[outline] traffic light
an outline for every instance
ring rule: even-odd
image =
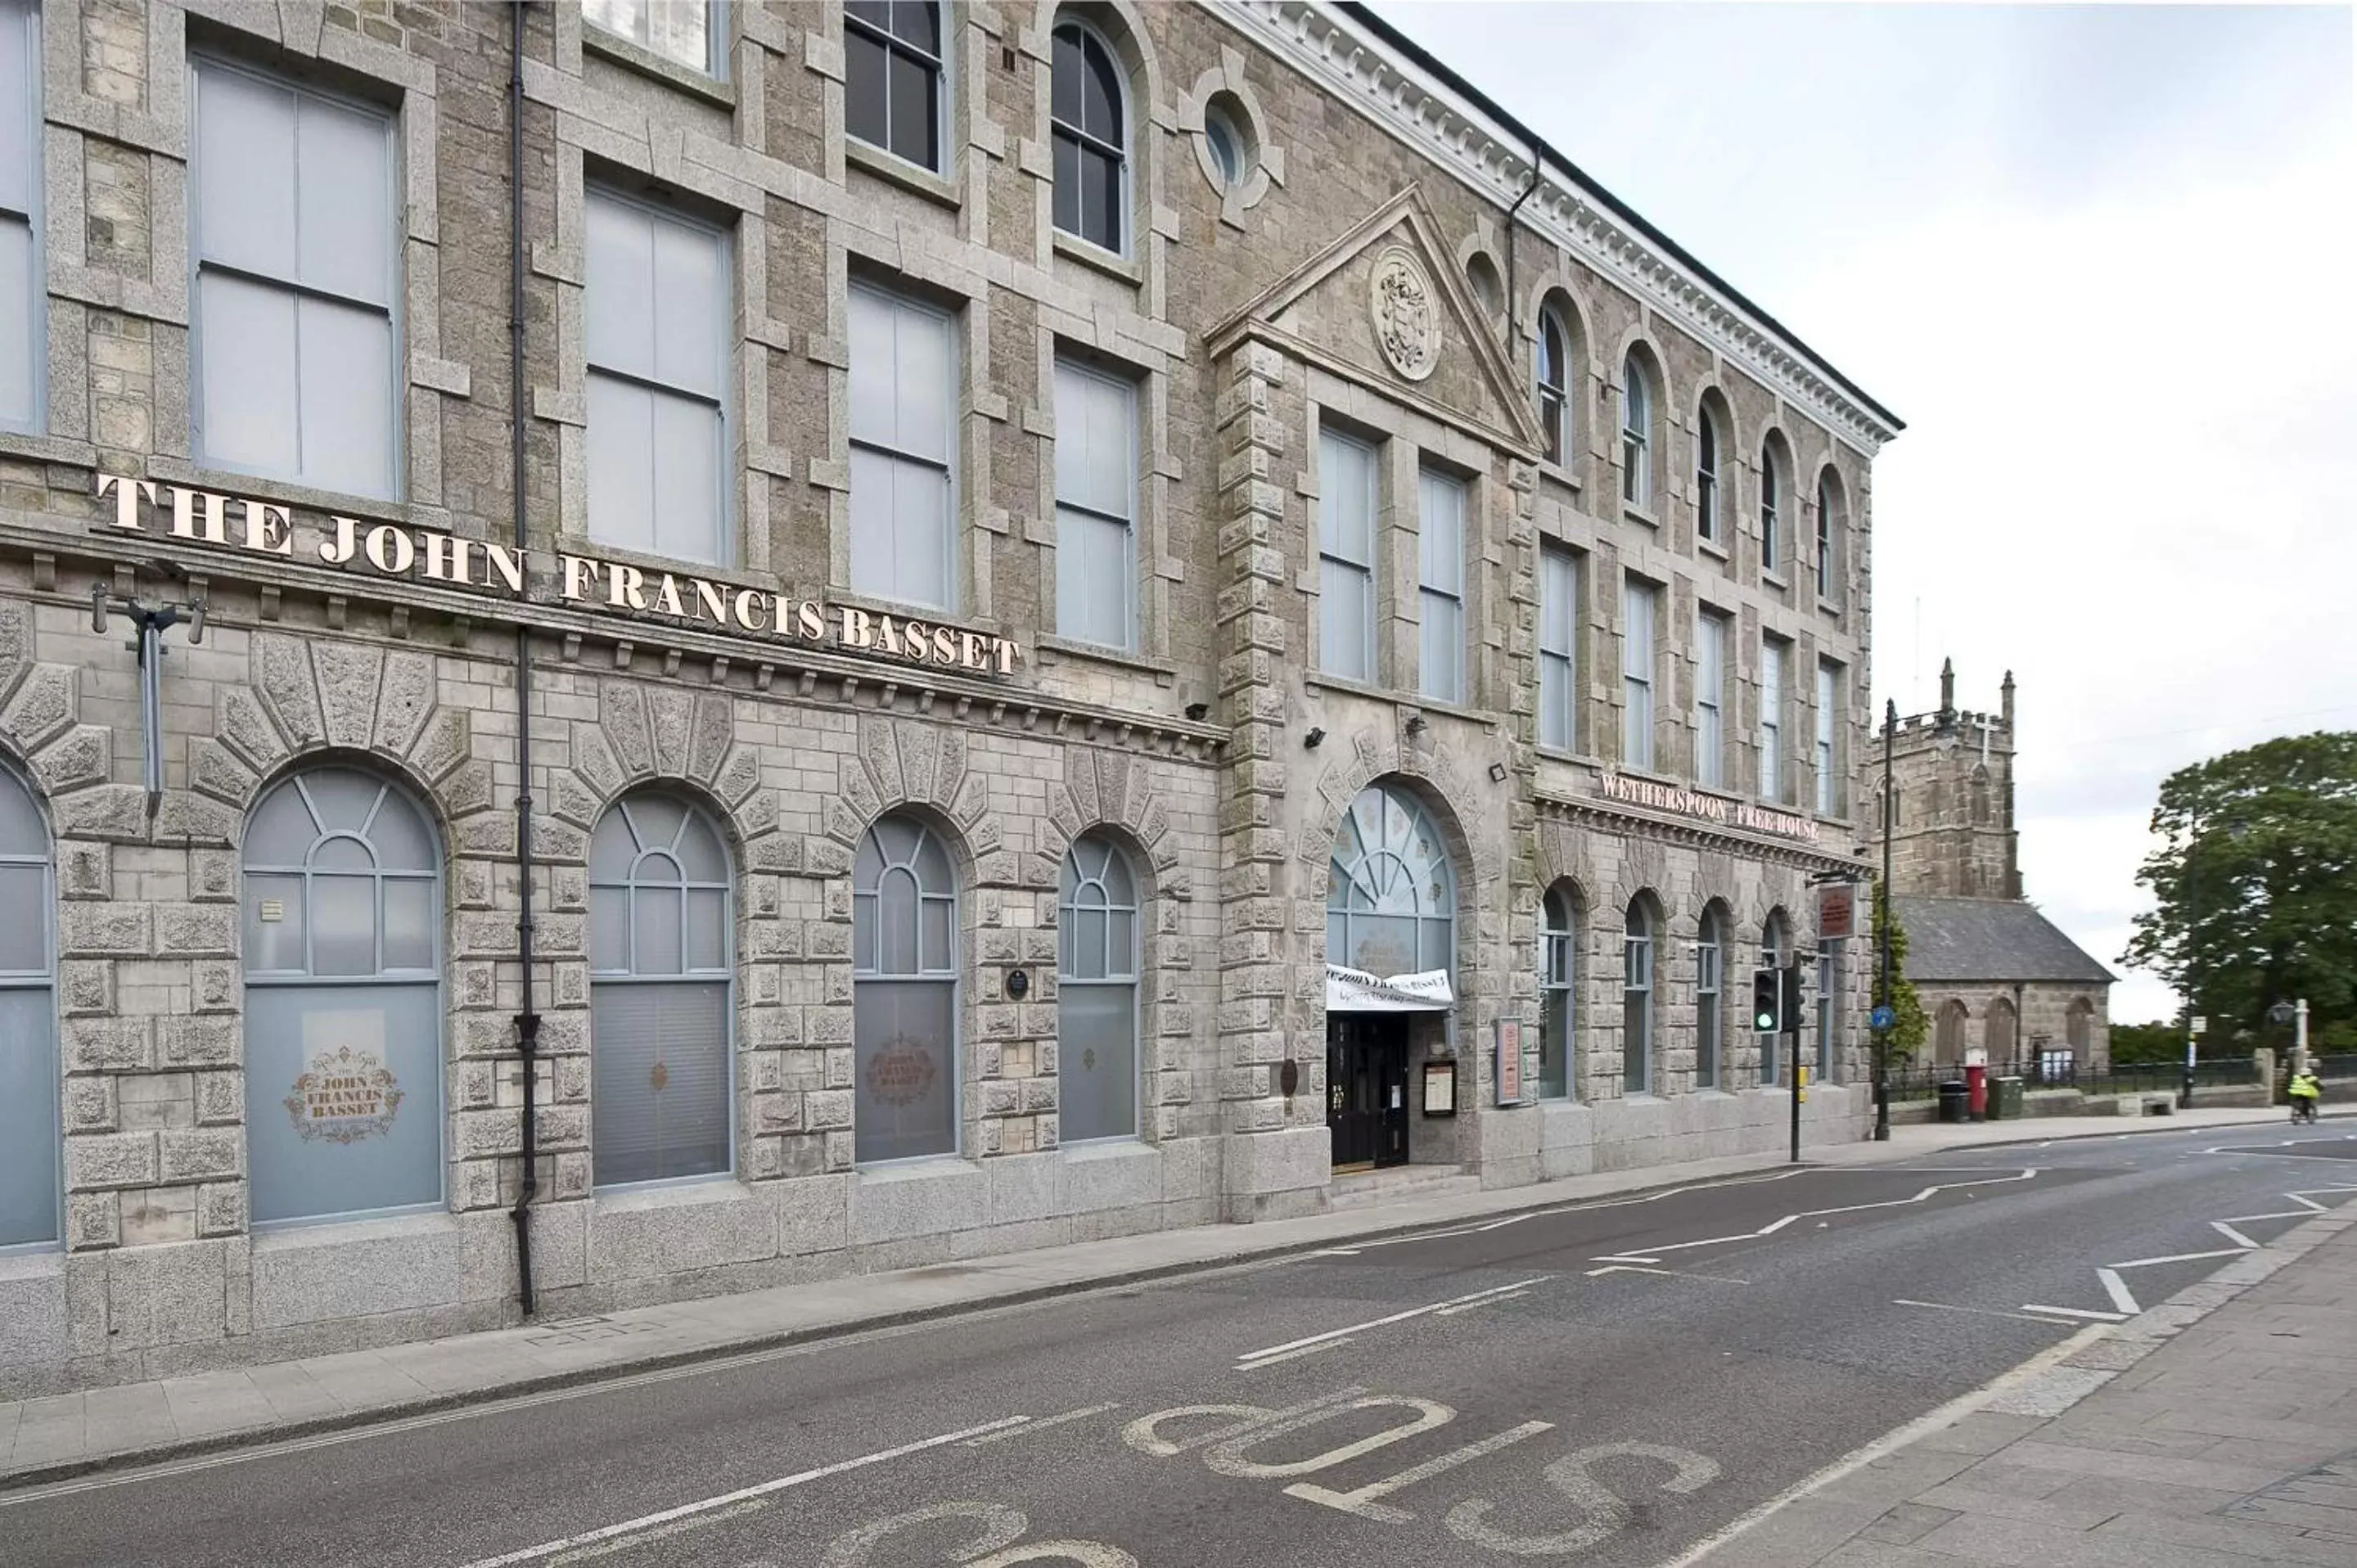
[[[1781,971],[1771,968],[1755,969],[1752,982],[1754,1030],[1759,1033],[1772,1034],[1779,1031],[1781,1010],[1780,997]]]
[[[1785,971],[1781,1013],[1783,1033],[1797,1036],[1803,1032],[1804,1026],[1803,986],[1804,965],[1797,959]]]

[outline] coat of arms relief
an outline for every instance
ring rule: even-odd
[[[1405,379],[1420,381],[1429,376],[1437,365],[1441,341],[1441,328],[1433,286],[1420,262],[1407,249],[1394,244],[1377,255],[1371,276],[1370,307],[1376,340],[1391,367]]]

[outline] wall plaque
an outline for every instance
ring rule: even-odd
[[[1416,256],[1404,246],[1388,246],[1375,257],[1370,282],[1370,307],[1376,341],[1392,368],[1405,380],[1420,381],[1429,377],[1437,366],[1441,343],[1441,324],[1433,285]]]

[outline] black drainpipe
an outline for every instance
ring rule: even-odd
[[[1542,177],[1541,148],[1534,143],[1529,153],[1531,163],[1528,183],[1506,210],[1504,242],[1506,250],[1506,306],[1507,350],[1511,362],[1518,354],[1516,307],[1517,248],[1514,238],[1514,222],[1521,208],[1534,192]]]
[[[518,1199],[513,1208],[521,1306],[526,1318],[535,1312],[528,1209],[536,1192],[536,1051],[540,1016],[533,1006],[533,856],[532,832],[532,671],[529,627],[520,618],[516,630],[519,790],[516,805],[520,910],[517,929],[522,972],[521,1007],[515,1017],[522,1080],[522,1171]],[[528,544],[525,460],[523,173],[523,59],[525,0],[511,0],[511,75],[509,84],[511,218],[510,292],[511,448],[513,539],[520,557]]]

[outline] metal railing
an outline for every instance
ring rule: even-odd
[[[1988,1078],[2019,1077],[2026,1090],[2069,1088],[2091,1095],[2170,1091],[2183,1087],[2185,1070],[2182,1064],[2153,1063],[2114,1064],[2097,1070],[2050,1058],[1990,1065]],[[1940,1083],[1964,1080],[1962,1066],[1911,1066],[1893,1069],[1889,1077],[1892,1101],[1936,1099]],[[2246,1058],[2197,1062],[2194,1071],[2195,1088],[2244,1086],[2255,1083],[2255,1069]],[[2357,1058],[2328,1058],[2347,1063],[2346,1075],[2357,1079]],[[2319,1064],[2319,1076],[2328,1076]]]

